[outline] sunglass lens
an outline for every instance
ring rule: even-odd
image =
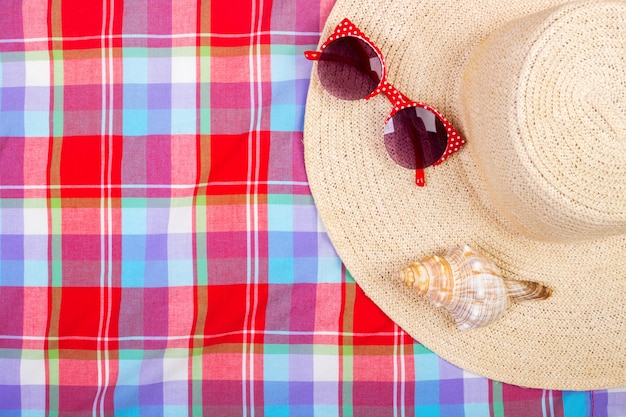
[[[359,38],[351,36],[347,36],[333,41],[323,50],[318,63],[318,76],[325,89],[338,98],[346,100],[354,100],[366,98],[379,85],[382,74],[382,66],[380,58],[374,49],[367,43]]]
[[[409,169],[422,169],[432,165],[438,161],[444,153],[447,145],[447,135],[445,126],[434,113],[427,109],[420,107],[410,107],[399,111],[385,124],[384,139],[386,148],[388,153],[397,164]]]

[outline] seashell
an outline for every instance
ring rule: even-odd
[[[493,262],[467,245],[458,247],[452,247],[442,256],[427,256],[420,262],[413,263],[406,268],[393,274],[394,278],[413,288],[415,292],[426,297],[434,306],[444,308],[449,311],[460,330],[483,327],[498,319],[503,315],[511,300],[538,300],[548,298],[552,292],[550,288],[538,282],[504,279]]]

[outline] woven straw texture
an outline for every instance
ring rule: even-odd
[[[383,122],[392,107],[384,97],[355,101],[341,101],[323,90],[314,71],[308,97],[305,125],[305,156],[310,185],[319,211],[336,250],[362,289],[402,328],[445,359],[475,374],[526,387],[580,390],[626,386],[626,70],[626,2],[568,3],[541,0],[529,2],[486,0],[478,2],[436,1],[375,1],[339,0],[330,16],[321,41],[346,16],[370,37],[384,54],[390,82],[412,99],[429,103],[446,115],[468,142],[464,149],[440,165],[426,169],[426,187],[415,187],[413,172],[398,166],[387,156],[382,137]],[[486,328],[460,332],[444,310],[439,310],[390,279],[391,273],[425,256],[465,242],[494,260],[506,278],[540,281],[555,291],[550,299],[513,304],[504,317]]]

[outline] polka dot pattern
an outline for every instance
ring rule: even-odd
[[[465,141],[447,119],[437,110],[428,104],[412,101],[399,91],[397,88],[387,81],[386,65],[384,61],[382,53],[367,36],[348,19],[346,18],[339,23],[335,30],[324,43],[321,47],[322,51],[331,43],[336,40],[347,36],[351,36],[359,38],[366,42],[371,46],[378,56],[382,70],[381,82],[377,87],[366,99],[368,99],[380,94],[384,94],[394,106],[385,123],[398,112],[409,107],[421,107],[433,113],[444,125],[447,131],[447,147],[440,159],[432,165],[438,165],[461,148],[465,143]]]

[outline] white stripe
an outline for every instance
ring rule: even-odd
[[[109,151],[108,158],[107,183],[106,205],[108,220],[108,228],[107,232],[108,236],[107,281],[107,296],[108,301],[107,305],[106,322],[104,330],[104,349],[105,363],[104,361],[105,372],[104,389],[101,396],[100,403],[100,411],[101,415],[105,415],[105,401],[108,388],[110,384],[110,355],[107,337],[110,329],[112,310],[112,294],[113,246],[112,242],[113,238],[113,223],[111,195],[111,191],[113,154],[113,142],[112,138],[113,126],[114,74],[113,56],[111,46],[113,40],[109,40],[109,48],[106,49],[109,68],[108,75],[109,94],[108,97],[108,128],[106,134],[106,139]],[[110,1],[109,26],[108,38],[111,39],[113,34],[114,1]]]
[[[402,329],[398,326],[394,324],[394,349],[393,353],[394,365],[393,379],[394,377],[393,400],[394,417],[400,416],[405,417],[405,384],[406,378],[404,353],[403,333]]]
[[[215,339],[230,336],[245,335],[251,333],[247,331],[234,331],[232,332],[217,333],[212,335],[191,335],[153,336],[138,335],[134,336],[108,337],[72,336],[64,336],[60,337],[50,336],[34,336],[0,335],[0,340],[55,341],[98,341],[105,340],[109,342],[142,341],[180,341],[208,339]],[[255,334],[275,336],[309,336],[348,337],[389,337],[394,336],[394,333],[387,332],[381,333],[363,333],[343,332],[321,331],[289,331],[265,330],[260,332],[254,331]]]
[[[550,390],[550,415],[552,416],[556,415],[554,413],[554,399],[552,395],[552,390]]]
[[[398,327],[401,336],[400,341],[400,391],[401,413],[401,417],[405,417],[406,413],[405,411],[406,397],[406,373],[405,366],[406,368],[405,357],[404,344],[402,341],[404,337],[402,330]]]
[[[262,103],[262,89],[261,78],[262,54],[261,45],[257,38],[261,32],[262,20],[263,2],[259,1],[259,9],[258,13],[256,0],[252,5],[251,24],[249,58],[251,114],[248,138],[248,168],[246,199],[246,220],[247,230],[252,232],[247,234],[247,277],[246,314],[244,320],[244,328],[246,332],[250,326],[250,343],[244,338],[243,345],[243,354],[248,356],[248,364],[244,358],[242,362],[242,379],[243,415],[247,417],[249,404],[250,415],[253,417],[255,413],[254,382],[255,378],[254,353],[256,318],[258,303],[259,257],[258,182],[260,174],[260,162],[261,158],[260,145],[260,132],[262,113],[262,107],[257,104]],[[252,298],[254,300],[252,306],[249,305]],[[253,161],[253,151],[255,152]]]
[[[543,417],[554,417],[555,415],[553,398],[553,394],[552,390],[543,390],[542,395],[542,413]],[[549,406],[549,410],[546,401],[546,393],[547,395],[547,401]]]
[[[188,38],[192,39],[201,38],[242,39],[249,39],[252,35],[248,33],[236,34],[204,33],[199,34],[193,33],[185,33],[181,34],[162,35],[152,34],[116,34],[109,37],[111,39],[183,39]],[[19,39],[0,39],[0,44],[19,43],[26,43],[47,42],[54,41],[58,42],[85,41],[101,39],[101,36],[60,37],[57,36],[53,37],[43,37]],[[271,35],[298,36],[302,36],[319,37],[322,33],[318,32],[276,31],[259,31],[251,34],[255,37]]]
[[[102,353],[100,346],[102,332],[104,325],[103,321],[104,311],[104,298],[102,290],[105,272],[105,265],[104,261],[105,255],[105,214],[102,208],[105,200],[105,188],[102,186],[100,196],[100,263],[100,304],[97,345],[96,349],[97,361],[97,391],[93,402],[92,411],[92,416],[97,416],[99,403],[102,390],[103,380],[103,372],[101,364],[102,358]],[[101,138],[101,148],[102,158],[104,158],[104,139],[106,132],[107,91],[106,88],[107,79],[106,74],[107,68],[106,63],[105,32],[106,24],[104,18],[102,23],[101,46],[101,51],[102,95]],[[101,160],[101,171],[100,184],[104,183],[104,172],[105,162]],[[106,0],[102,1],[103,17],[107,14]]]
[[[112,184],[102,185],[22,185],[18,186],[14,185],[8,185],[0,186],[0,190],[50,190],[73,189],[98,189],[105,188],[108,190],[123,189],[193,189],[197,187],[228,186],[243,186],[255,184],[258,185],[276,185],[299,186],[308,186],[309,182],[299,181],[282,181],[273,180],[269,181],[246,181],[216,182],[193,184],[124,184],[114,185]]]
[[[398,331],[397,333],[398,326],[394,324],[393,352],[393,396],[393,416],[398,417],[398,399],[397,401],[398,393],[398,362],[397,358],[398,354]]]
[[[252,243],[250,232],[254,233],[252,226],[256,213],[251,205],[251,200],[252,188],[254,187],[252,175],[252,153],[256,119],[253,117],[258,110],[255,91],[254,50],[255,37],[254,32],[247,35],[250,42],[249,55],[249,71],[251,114],[248,132],[248,155],[246,199],[246,231],[248,229],[246,247],[246,267],[247,271],[246,280],[246,310],[244,318],[244,328],[247,333],[249,326],[249,319],[251,314],[250,303],[251,297],[250,288],[251,282],[257,280],[252,275]],[[249,388],[248,378],[252,382],[253,364],[253,351],[247,357],[248,341],[245,337],[242,344],[242,398],[243,416],[247,417],[248,411],[248,395],[250,391],[250,404],[251,414],[253,414],[252,400],[252,393],[254,390]],[[251,33],[254,27],[254,22],[256,15],[256,0],[252,1],[251,23]],[[250,350],[252,349],[253,341],[251,336]]]
[[[106,32],[107,23],[104,18],[101,37],[102,103],[101,138],[101,186],[100,221],[101,227],[101,264],[100,287],[100,317],[98,331],[97,355],[98,367],[98,389],[94,401],[92,412],[93,417],[99,414],[104,415],[104,400],[109,382],[110,373],[107,335],[110,325],[112,282],[112,214],[110,198],[111,188],[105,184],[111,184],[112,145],[111,140],[112,125],[113,75],[113,62],[110,48],[107,44],[107,39],[112,33],[112,20],[114,13],[113,6],[108,10],[108,0],[104,0],[102,4],[103,12],[103,17],[109,15],[108,23],[109,27],[109,33]],[[107,305],[105,307],[105,290],[106,292]],[[107,156],[107,147],[109,152]]]
[[[257,41],[254,55],[256,58],[256,83],[257,89],[256,112],[257,118],[255,124],[256,133],[254,137],[256,141],[255,145],[256,153],[256,161],[253,181],[254,185],[253,205],[254,215],[254,291],[254,303],[252,312],[250,358],[250,380],[249,384],[250,394],[250,407],[251,417],[255,416],[255,407],[254,384],[255,378],[254,355],[254,337],[256,333],[256,318],[258,307],[259,257],[259,216],[258,193],[258,181],[260,177],[261,153],[261,141],[260,136],[263,108],[260,104],[263,102],[262,85],[262,56],[261,43]],[[257,33],[261,33],[263,17],[263,0],[259,1],[259,8],[257,26]],[[255,10],[252,15],[256,14]],[[254,8],[256,8],[256,1]]]

